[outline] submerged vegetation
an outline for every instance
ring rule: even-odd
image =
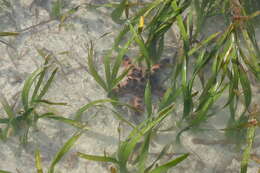
[[[94,62],[95,54],[95,46],[93,42],[89,42],[87,63],[88,71],[100,87],[107,92],[107,98],[87,103],[76,111],[73,119],[65,118],[50,111],[42,112],[37,109],[45,104],[63,106],[67,103],[58,103],[50,101],[44,98],[51,84],[58,69],[48,62],[53,56],[39,49],[39,53],[44,59],[44,64],[30,75],[25,82],[21,94],[22,111],[18,112],[11,107],[3,93],[0,93],[0,101],[7,117],[0,115],[0,123],[6,126],[0,128],[0,134],[3,141],[13,135],[19,135],[22,143],[26,144],[29,129],[36,126],[38,119],[43,118],[53,119],[74,126],[79,130],[69,139],[55,156],[48,170],[49,173],[53,173],[56,165],[69,150],[85,131],[89,130],[81,118],[91,107],[101,106],[112,111],[116,118],[132,128],[127,137],[120,139],[120,128],[118,148],[113,155],[100,156],[77,152],[79,158],[95,161],[112,163],[110,173],[125,173],[129,172],[152,173],[161,173],[166,172],[189,157],[190,153],[183,153],[179,156],[166,161],[160,162],[169,149],[169,145],[163,146],[157,157],[151,157],[149,152],[155,136],[164,131],[178,130],[174,145],[181,144],[182,134],[191,131],[203,131],[212,130],[224,132],[226,141],[236,144],[239,151],[243,151],[240,172],[246,173],[252,156],[251,152],[259,124],[259,117],[260,107],[254,94],[260,78],[260,51],[256,37],[256,27],[259,26],[260,3],[256,0],[155,0],[146,2],[130,0],[123,0],[118,3],[96,4],[83,4],[63,13],[65,4],[58,0],[52,5],[51,19],[60,21],[60,28],[68,18],[81,8],[93,9],[106,8],[112,8],[111,19],[121,27],[118,34],[103,60],[104,74],[97,70]],[[223,109],[228,110],[226,127],[218,129],[214,127],[207,129],[205,124],[220,113]],[[218,21],[214,24],[223,23],[215,29],[218,31],[209,34],[204,32],[208,22],[213,20]],[[126,117],[121,107],[131,110],[141,121],[134,123]],[[37,173],[43,172],[40,153],[37,149],[35,156]],[[125,101],[118,96],[129,97],[129,93],[136,96],[131,103]],[[0,32],[0,36],[13,36],[22,34],[18,32]],[[136,56],[126,58],[131,48],[139,50]],[[175,115],[174,120],[167,121],[168,128],[164,127],[165,119]],[[0,10],[4,9],[3,5],[10,4],[3,0],[0,4]],[[163,67],[162,63],[166,58],[170,60]],[[166,47],[167,41],[174,44]],[[104,105],[111,102],[112,107]],[[124,64],[124,68],[120,68]],[[161,71],[157,72],[161,67]]]

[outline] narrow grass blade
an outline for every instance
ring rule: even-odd
[[[14,133],[14,130],[11,126],[9,122],[10,122],[10,121],[6,124],[8,124],[7,127],[3,128],[3,130],[1,130],[1,137],[4,141],[5,140],[9,137]]]
[[[252,126],[247,129],[247,147],[245,149],[243,153],[241,164],[241,173],[247,173],[248,162],[249,162],[251,151],[253,145],[255,134],[256,126]]]
[[[108,93],[110,91],[112,87],[111,88],[112,83],[111,72],[111,58],[113,49],[111,49],[107,55],[103,58],[103,62],[105,70],[105,74],[106,80],[107,89]]]
[[[120,4],[115,9],[111,14],[112,20],[116,23],[121,24],[125,21],[121,19],[120,19],[127,5],[128,0],[122,0]]]
[[[35,163],[37,171],[37,173],[43,173],[42,164],[40,153],[41,152],[37,149],[35,152]]]
[[[121,121],[125,123],[131,127],[133,129],[137,131],[135,132],[142,134],[138,128],[132,123],[126,119],[119,113],[113,109],[110,108],[103,105],[102,106],[106,107],[106,108],[111,110],[114,114],[116,117],[117,118]],[[136,111],[138,110],[133,109]],[[129,108],[131,108],[130,106]]]
[[[8,124],[10,120],[10,118],[0,118],[0,124]]]
[[[149,130],[155,126],[171,113],[174,109],[174,105],[173,103],[169,105],[163,109],[158,112],[156,118],[152,117],[149,118],[144,121],[139,125],[138,126],[137,128],[141,130],[141,135],[143,135],[149,131]],[[127,140],[129,140],[135,136],[137,132],[138,131],[133,130],[129,135],[127,138]]]
[[[235,112],[234,106],[235,100],[234,100],[236,95],[236,91],[238,91],[239,77],[238,63],[235,63],[238,61],[238,57],[235,51],[233,51],[231,55],[233,57],[232,60],[232,71],[228,71],[227,74],[230,80],[229,91],[229,97],[227,103],[226,102],[225,106],[229,104],[230,108],[231,116],[234,115],[234,110]],[[234,103],[231,103],[232,102]],[[234,119],[234,116],[233,117]]]
[[[78,131],[80,132],[76,132],[63,146],[56,154],[54,158],[51,163],[50,167],[48,171],[48,173],[54,173],[55,166],[57,165],[57,164],[65,155],[71,148],[82,134],[83,134],[83,131]]]
[[[105,33],[100,36],[99,36],[98,40],[102,39],[107,36],[111,34],[113,32],[107,32]]]
[[[15,113],[12,109],[5,97],[0,90],[0,102],[2,105],[2,106],[9,118],[14,118],[15,117]]]
[[[57,72],[58,68],[55,68],[52,73],[50,77],[47,81],[45,85],[44,84],[43,88],[40,93],[38,97],[37,96],[37,100],[41,100],[42,98],[47,92],[53,80],[55,75]]]
[[[249,57],[245,55],[243,51],[240,47],[238,47],[240,55],[247,66],[257,79],[260,79],[260,74],[259,76],[260,69],[255,66],[257,64],[254,60],[252,61],[247,58]]]
[[[88,129],[86,124],[81,123],[78,121],[72,119],[66,118],[59,116],[55,115],[52,113],[48,113],[44,114],[38,117],[41,118],[47,118],[59,121],[60,122],[73,126],[80,129],[88,130],[90,129]]]
[[[260,11],[257,11],[255,12],[249,16],[249,19],[251,19],[258,16],[259,14],[260,16]]]
[[[24,84],[24,86],[22,92],[22,102],[25,110],[28,110],[29,106],[29,93],[32,86],[38,76],[42,71],[44,69],[40,68],[36,70],[27,78],[27,79]]]
[[[170,99],[173,92],[173,88],[167,88],[167,89],[162,98],[159,104],[159,110],[160,110],[166,106],[167,106],[168,102],[169,104],[169,99]]]
[[[155,31],[159,29],[158,28],[164,23],[162,22],[166,22],[167,21],[166,17],[167,18],[169,14],[168,10],[169,12],[169,0],[165,1],[165,0],[164,1],[159,3],[156,8],[152,9],[153,11],[157,10],[157,13],[152,19],[148,24],[147,22],[147,29],[151,29],[150,32],[151,34],[155,36],[155,34],[157,35]],[[148,18],[150,16],[147,13],[146,13],[145,13]]]
[[[154,43],[163,41],[164,35],[170,28],[172,25],[176,20],[176,16],[180,15],[188,6],[189,1],[186,1],[186,5],[184,2],[179,9],[178,7],[177,10],[174,10],[171,6],[171,4],[175,1],[169,0],[167,0],[162,3],[156,8],[160,8],[159,9],[157,12],[157,14],[149,24],[146,25],[148,25],[147,28],[151,28],[150,33],[151,34],[149,39],[147,40],[150,40],[150,43],[148,43],[150,48],[154,47],[152,44]],[[155,54],[159,55],[158,53]],[[150,49],[151,51],[153,50],[151,49]],[[157,50],[160,51],[160,49]]]
[[[61,13],[59,28],[60,30],[61,27],[68,18],[72,15],[77,12],[80,6],[79,5],[77,6],[73,8],[72,8],[66,12],[62,14]]]
[[[147,5],[147,6],[141,9],[134,15],[134,19],[138,19],[136,20],[139,21],[139,19],[141,16],[145,17],[149,15],[154,9],[159,8],[157,7],[161,5],[160,4],[164,2],[166,0],[154,0],[154,1],[148,4]]]
[[[176,90],[173,89],[175,88],[168,88],[164,94],[162,99],[159,104],[159,111],[160,111],[173,103],[174,100],[180,95],[182,91],[181,92],[181,88],[179,88]]]
[[[192,55],[203,47],[207,46],[207,44],[209,44],[212,40],[213,42],[215,38],[216,39],[220,34],[220,32],[215,32],[217,33],[214,33],[200,43],[195,47],[191,49],[188,53],[188,56],[191,56]]]
[[[64,102],[54,102],[47,100],[41,99],[43,100],[34,100],[34,102],[39,103],[44,103],[50,105],[58,105],[67,106],[68,104]]]
[[[1,170],[0,169],[0,173],[12,173],[12,172]]]
[[[125,123],[134,129],[137,129],[136,126],[129,121],[127,120],[121,115],[116,111],[115,110],[111,110],[117,118],[121,121]]]
[[[167,145],[163,147],[163,148],[157,157],[150,166],[146,168],[145,173],[148,172],[153,168],[157,161],[159,161],[166,153],[170,146],[170,144]]]
[[[192,91],[191,89],[190,91],[190,86],[188,85],[189,86],[185,86],[183,89],[183,97],[184,101],[183,105],[184,103],[183,114],[183,118],[187,118],[190,114],[192,112],[193,106]]]
[[[203,70],[203,68],[206,63],[205,63],[207,60],[207,56],[206,54],[205,56],[206,52],[204,49],[203,51],[200,51],[202,52],[198,55],[196,63],[194,68],[193,75],[189,83],[190,90],[192,90],[192,87],[195,79],[198,75],[201,70]],[[202,83],[203,85],[203,80]]]
[[[47,64],[49,60],[52,56],[52,53],[48,51],[44,48],[40,48],[36,47],[35,48],[37,52],[41,57],[41,59],[42,57],[44,61],[44,65],[48,65]]]
[[[181,72],[182,84],[183,98],[184,102],[183,107],[184,105],[183,110],[183,117],[187,117],[188,116],[192,109],[192,99],[191,95],[192,95],[190,88],[188,84],[188,79],[187,81],[188,75],[188,70],[187,65],[188,67],[187,56],[185,55],[183,55],[182,59],[183,59]]]
[[[160,59],[162,55],[164,50],[164,45],[165,47],[164,42],[165,44],[165,39],[164,38],[166,37],[162,36],[163,37],[160,37],[158,42],[159,42],[157,47],[158,47],[155,55],[158,56],[154,58],[156,63],[157,62],[160,60]]]
[[[114,47],[112,48],[117,49],[118,49],[118,48],[124,37],[129,31],[129,26],[127,25],[125,25],[122,30],[121,30],[117,36],[114,40]]]
[[[241,65],[239,67],[239,76],[241,85],[243,89],[244,99],[245,97],[245,103],[246,109],[248,108],[251,102],[252,94],[251,90],[250,83],[249,79],[248,79],[246,71],[243,69]]]
[[[99,100],[93,101],[83,106],[79,109],[78,110],[75,115],[75,119],[78,120],[80,120],[83,113],[88,109],[98,104],[107,103],[105,102],[110,102],[114,103],[117,101],[110,99],[103,99]]]
[[[138,167],[139,173],[144,173],[146,166],[146,164],[148,156],[150,142],[152,131],[149,131],[147,135],[146,135],[143,143],[141,149],[140,154],[137,160],[138,164]]]
[[[146,85],[144,98],[144,102],[146,107],[146,110],[149,118],[152,114],[152,97],[151,88],[150,81],[148,81]]]
[[[148,69],[150,70],[151,66],[151,60],[149,54],[149,52],[143,40],[138,34],[131,23],[129,23],[130,30],[132,34],[134,37],[134,38],[140,49],[140,53],[141,51],[145,59],[146,63]]]
[[[207,114],[210,108],[221,95],[228,85],[226,85],[221,89],[219,91],[218,87],[219,84],[216,83],[215,86],[212,87],[210,93],[207,95],[205,97],[201,102],[199,106],[198,110],[196,110],[197,114],[195,119],[192,120],[191,125],[194,126],[198,125],[198,124],[207,119]]]
[[[58,19],[60,17],[62,8],[62,1],[61,0],[57,0],[53,2],[51,10],[50,15],[52,19]]]
[[[235,111],[238,109],[236,109],[238,104],[237,99],[238,101],[238,95],[237,97],[236,91],[240,91],[238,89],[239,78],[239,74],[238,70],[237,65],[233,65],[233,69],[234,73],[229,75],[230,80],[229,89],[229,97],[227,102],[224,106],[229,105],[230,115],[233,120],[235,119]]]
[[[134,148],[138,142],[144,135],[161,122],[164,118],[166,118],[173,109],[174,108],[173,105],[170,105],[158,113],[158,116],[153,120],[152,121],[152,117],[146,120],[146,121],[139,125],[141,133],[137,133],[137,131],[135,130],[133,130],[125,141],[121,144],[118,154],[119,165],[122,170],[126,170],[126,164],[128,159]],[[143,126],[145,127],[142,127]]]
[[[43,70],[40,75],[36,85],[35,86],[32,96],[31,101],[33,102],[35,99],[42,83],[47,69],[48,67],[47,68],[48,61],[51,56],[52,55],[48,55],[44,53],[44,51],[37,49],[36,49],[40,55],[43,55],[41,56],[45,59],[44,66]]]
[[[20,34],[19,32],[0,32],[0,37],[5,36],[16,36]]]
[[[67,118],[62,117],[53,115],[47,115],[49,116],[44,116],[44,118],[47,118],[59,121],[60,122],[67,124],[80,129],[85,130],[89,130],[87,127],[87,125],[83,123],[78,122],[78,121]]]
[[[23,133],[19,138],[20,141],[23,146],[26,146],[27,142],[28,144],[28,140],[29,128],[31,127],[25,127],[27,128],[23,129],[24,132]]]
[[[208,117],[208,112],[211,107],[221,95],[224,91],[227,88],[228,84],[225,85],[221,88],[219,88],[220,84],[216,83],[215,84],[211,89],[210,87],[209,93],[203,97],[196,111],[195,119],[193,119],[189,122],[189,126],[188,126],[183,129],[178,133],[176,138],[178,143],[180,143],[180,138],[182,133],[192,128],[197,126],[202,122],[206,120],[209,116]]]
[[[99,85],[106,91],[108,90],[108,89],[105,82],[101,77],[96,70],[94,66],[93,57],[94,55],[93,44],[91,41],[90,46],[88,52],[88,65],[90,73],[94,78]]]
[[[157,167],[150,172],[148,173],[164,173],[170,169],[171,168],[175,166],[184,160],[189,156],[189,154],[185,154],[167,163]]]
[[[184,42],[187,42],[184,44],[189,44],[187,43],[188,39],[188,34],[186,28],[186,26],[185,26],[181,15],[178,15],[177,18],[177,20],[180,31],[182,37]],[[179,8],[176,1],[172,1],[171,5],[174,10],[177,11],[179,10]]]
[[[183,40],[183,54],[181,60],[182,58],[182,76],[181,74],[182,81],[183,95],[184,101],[183,116],[186,117],[188,116],[192,109],[192,103],[191,90],[189,89],[188,82],[188,57],[187,53],[189,50],[189,40],[186,26],[185,25],[181,15],[178,15],[177,18],[177,23],[180,30],[180,33]],[[171,4],[173,9],[177,11],[179,7],[178,6],[175,0],[174,2],[173,0],[172,4]]]
[[[172,103],[172,104],[166,107],[157,113],[159,115],[155,118],[151,118],[154,120],[150,122],[145,126],[144,131],[145,133],[151,129],[155,126],[157,125],[163,120],[174,110],[175,106],[176,105]]]
[[[136,111],[138,110],[136,109],[132,106],[128,104],[122,103],[116,100],[110,99],[101,99],[99,100],[93,101],[83,106],[79,109],[78,110],[75,115],[75,119],[78,120],[80,120],[83,113],[88,109],[96,105],[106,103],[111,103],[119,105],[125,106]]]
[[[138,12],[134,14],[130,21],[133,26],[134,24],[134,26],[139,22],[139,18],[142,16],[146,17],[148,15],[164,1],[165,0],[156,0],[154,1],[143,8],[141,8]],[[119,47],[118,46],[123,39],[123,38],[129,31],[130,30],[129,25],[126,25],[120,32],[116,38],[114,42],[115,42],[115,47]]]
[[[105,162],[109,162],[117,164],[118,162],[115,158],[104,156],[102,156],[90,155],[79,152],[77,152],[77,155],[82,158],[85,159],[94,161]]]
[[[190,48],[188,32],[187,31],[187,27],[184,22],[182,17],[180,13],[177,17],[177,22],[180,32],[183,42],[183,51],[182,49],[183,54],[181,59],[182,61],[182,72],[181,76],[182,80],[183,96],[184,101],[183,114],[183,118],[188,117],[188,116],[192,110],[193,101],[192,100],[192,90],[189,88],[191,88],[188,83],[188,61],[189,55],[188,57],[188,52]],[[171,5],[174,10],[176,11],[180,8],[177,4],[176,1],[172,1]],[[188,4],[188,1],[187,2]]]
[[[117,73],[118,75],[119,68],[122,62],[123,56],[124,56],[133,40],[133,38],[129,39],[122,49],[121,47],[120,50],[117,56],[111,72],[111,58],[113,50],[117,48],[116,47],[115,44],[112,49],[109,52],[104,58],[104,63],[106,79],[107,87],[107,91],[110,92],[122,79],[128,73],[125,73],[121,74],[117,79]]]
[[[130,66],[129,68],[125,70],[116,78],[115,77],[113,83],[112,88],[116,87],[125,76],[127,76],[127,75],[129,72],[133,67],[134,66]]]
[[[120,49],[120,52],[119,52],[117,57],[116,58],[112,71],[112,79],[115,79],[117,76],[117,74],[119,70],[120,66],[122,62],[122,60],[124,56],[128,50],[129,46],[130,46],[134,39],[134,37],[130,38],[124,46],[124,47]]]
[[[29,118],[29,116],[31,116],[34,112],[34,108],[30,108],[28,109],[21,114],[21,115],[15,118],[18,120]]]
[[[233,119],[231,116],[230,118],[225,129],[222,130],[225,130],[225,134],[226,138],[238,145],[238,146],[245,143],[246,139],[246,135],[248,126],[249,118],[243,112],[238,119]]]

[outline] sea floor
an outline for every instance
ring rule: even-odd
[[[121,27],[113,22],[109,16],[110,10],[103,8],[98,11],[80,7],[78,11],[61,26],[59,21],[55,20],[49,21],[52,1],[20,0],[11,0],[11,7],[0,13],[0,31],[23,31],[19,36],[0,38],[8,44],[0,43],[0,85],[1,91],[8,101],[12,104],[19,102],[22,87],[25,80],[31,73],[42,65],[45,60],[38,54],[37,49],[42,49],[52,54],[54,58],[54,62],[59,69],[58,73],[51,88],[46,96],[49,100],[56,102],[66,102],[69,106],[49,106],[49,110],[55,111],[59,115],[72,118],[81,106],[94,100],[107,98],[105,92],[95,81],[89,73],[87,66],[87,60],[88,44],[93,40],[95,52],[95,62],[99,71],[102,71],[103,56],[111,47],[114,39]],[[181,138],[182,146],[172,145],[169,154],[163,159],[167,160],[179,154],[189,152],[191,156],[169,172],[180,173],[238,173],[240,169],[240,158],[242,151],[224,138],[223,132],[215,130],[199,132],[184,132]],[[18,137],[12,137],[4,142],[0,141],[0,169],[16,173],[31,173],[36,172],[34,157],[35,150],[40,149],[45,173],[55,154],[66,141],[75,133],[77,129],[53,120],[43,119],[38,122],[36,129],[30,131],[28,144],[24,147],[20,145]],[[91,130],[84,133],[70,151],[58,165],[56,171],[64,173],[102,173],[109,172],[110,164],[99,163],[80,159],[74,154],[79,151],[88,154],[103,155],[104,151],[108,154],[113,154],[117,150],[118,138],[118,129],[120,122],[110,111],[103,108],[94,108],[83,114],[83,120],[87,123]],[[179,130],[177,124],[171,132],[161,132],[155,136],[150,152],[156,157],[165,144],[174,144],[176,135]],[[213,128],[224,128],[227,121],[225,117],[227,110],[223,110],[210,120],[205,127]],[[84,0],[67,1],[65,10],[90,1]],[[260,166],[251,160],[247,173],[256,173]],[[165,56],[170,57],[174,55],[170,50],[174,40],[168,39],[168,49]],[[205,30],[205,34],[216,31],[216,27],[209,22],[209,27]],[[130,129],[122,124],[121,136],[126,136]],[[256,145],[252,152],[260,158],[260,150]],[[256,87],[254,93],[255,103],[260,98]],[[176,117],[181,111],[180,105],[175,112]],[[170,117],[167,122],[173,122],[178,118]],[[0,108],[0,116],[4,115],[4,111]],[[130,54],[135,54],[136,50],[130,50]],[[91,1],[95,3],[102,3],[102,1]],[[16,105],[18,112],[21,105]],[[256,142],[260,140],[257,134]],[[260,38],[260,31],[257,36]],[[130,115],[125,115],[128,119]]]

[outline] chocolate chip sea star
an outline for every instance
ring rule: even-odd
[[[159,75],[160,71],[170,62],[169,59],[165,59],[161,60],[158,64],[154,64],[151,68],[151,72],[149,72],[148,69],[143,68],[145,67],[138,66],[133,64],[131,60],[132,59],[127,56],[125,56],[122,64],[124,69],[130,69],[126,77],[118,85],[113,91],[118,97],[130,96],[130,104],[138,110],[135,114],[140,116],[143,111],[144,113],[144,93],[146,85],[147,82],[150,81],[152,94],[157,96],[162,97],[165,91],[165,89],[160,86]]]

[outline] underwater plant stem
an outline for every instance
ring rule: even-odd
[[[256,127],[257,126],[254,125],[250,126],[247,130],[247,140],[246,138],[247,145],[243,153],[243,155],[241,163],[241,173],[245,173],[247,172],[247,168],[250,156],[250,151],[251,151],[254,140]]]
[[[129,173],[125,165],[119,165],[119,173]]]

